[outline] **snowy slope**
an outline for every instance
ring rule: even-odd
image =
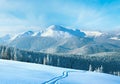
[[[14,47],[21,49],[30,50],[45,52],[50,53],[61,53],[66,52],[72,49],[80,47],[86,43],[90,41],[89,40],[87,41],[86,42],[87,38],[84,38],[85,34],[79,30],[74,30],[65,28],[61,26],[55,25],[51,25],[53,26],[48,27],[45,31],[37,32],[28,31],[20,34],[11,40],[8,45]],[[85,41],[85,42],[82,41],[86,40]]]
[[[118,37],[112,37],[109,39],[116,40],[120,40]]]
[[[36,32],[32,31],[28,31],[21,33],[14,35],[16,36],[7,35],[1,38],[0,39],[0,44],[3,45],[3,44],[8,46],[17,48],[21,49],[26,50],[38,51],[46,53],[59,53],[76,54],[92,54],[104,52],[108,52],[120,51],[120,34],[116,33],[115,34],[111,33],[108,33],[96,31],[82,31],[78,29],[74,29],[66,28],[62,26],[56,25],[52,25],[45,30],[37,31]]]
[[[12,61],[4,60],[0,60],[0,84],[120,84],[120,77],[115,76],[106,74],[91,72],[84,71],[78,70],[68,69],[64,68],[60,68],[49,66],[37,64],[28,63]]]
[[[117,34],[111,37],[110,38],[110,39],[118,41],[120,40],[120,34]]]
[[[103,35],[103,33],[98,31],[83,31],[86,35],[88,37],[98,37],[102,35]]]
[[[0,37],[0,44],[3,44],[8,43],[9,39],[10,41],[11,36],[12,35],[8,34],[7,35]]]
[[[85,33],[80,31],[80,30],[75,29],[77,30],[68,29],[58,25],[50,25],[52,26],[48,27],[46,31],[41,34],[41,36],[46,37],[63,37],[61,38],[65,37],[69,37],[73,36],[80,37],[84,37],[85,35]]]
[[[35,33],[32,31],[25,31],[27,32],[23,32],[15,35],[10,39],[11,41],[15,39],[25,37],[29,37],[33,35]]]

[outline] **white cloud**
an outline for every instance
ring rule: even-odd
[[[45,28],[46,27],[49,25],[56,23],[61,24],[59,25],[67,26],[71,27],[71,26],[75,28],[76,26],[79,27],[94,29],[96,28],[97,29],[101,28],[102,29],[110,29],[105,27],[109,27],[113,28],[114,26],[118,26],[120,17],[118,18],[114,14],[115,18],[113,16],[112,18],[112,12],[110,15],[110,11],[111,13],[113,9],[119,9],[118,5],[118,3],[116,7],[114,3],[112,8],[111,4],[110,6],[106,6],[106,4],[103,5],[99,7],[97,7],[97,4],[100,5],[97,3],[94,7],[93,5],[86,2],[82,3],[80,3],[84,1],[77,2],[73,0],[74,1],[65,0],[67,1],[61,0],[59,1],[55,0],[49,1],[51,0],[35,0],[37,1],[31,0],[0,0],[0,30],[4,30],[4,32],[11,31],[11,32],[16,29],[17,30],[19,31],[24,30],[29,30],[30,27],[35,30],[38,30],[40,26],[41,27]],[[9,28],[13,28],[13,30],[12,30]],[[108,2],[107,5],[109,4]],[[114,18],[114,20],[112,19]],[[117,18],[117,22],[116,19]],[[8,31],[7,29],[8,27]],[[28,28],[25,28],[26,27]]]
[[[81,8],[77,16],[75,17],[77,18],[75,23],[73,24],[75,25],[79,25],[79,26],[84,28],[97,29],[95,28],[99,29],[97,28],[103,28],[101,27],[106,26],[106,21],[107,23],[108,18],[105,14],[104,9],[99,10],[95,9],[85,8]]]

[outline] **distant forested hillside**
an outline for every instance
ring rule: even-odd
[[[3,59],[14,60],[18,61],[22,61],[26,62],[42,64],[55,66],[60,67],[70,68],[75,69],[85,70],[101,72],[107,73],[111,74],[120,75],[120,53],[118,52],[114,52],[108,53],[110,52],[104,53],[95,54],[87,55],[80,55],[64,54],[52,54],[44,53],[29,51],[21,50],[11,47],[4,46],[0,46],[0,58]]]

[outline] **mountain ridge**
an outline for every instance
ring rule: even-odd
[[[120,45],[119,47],[120,42],[119,37],[120,39],[119,34],[113,34],[105,33],[97,31],[83,31],[76,29],[75,30],[66,28],[58,25],[53,25],[47,28],[47,29],[43,31],[39,31],[35,32],[31,31],[30,30],[16,35],[12,37],[11,38],[9,34],[7,37],[7,38],[2,37],[0,38],[0,42],[1,46],[3,44],[8,46],[15,47],[20,49],[36,51],[51,53],[71,53],[71,52],[75,54],[93,54],[103,52],[109,52],[120,51]]]

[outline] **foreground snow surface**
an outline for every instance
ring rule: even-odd
[[[4,60],[0,60],[0,84],[120,84],[120,77],[115,76],[106,74],[91,72],[79,70],[68,69],[64,68],[60,68],[49,66],[38,64],[29,63],[21,62],[12,61]]]

